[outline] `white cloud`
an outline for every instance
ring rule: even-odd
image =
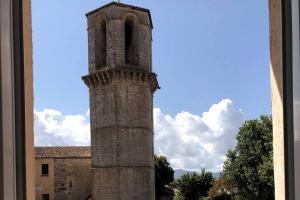
[[[90,109],[88,109],[85,114],[88,118],[90,115]]]
[[[52,109],[47,109],[40,111],[34,110],[35,130],[35,146],[47,146],[80,145],[90,145],[90,126],[88,117],[84,115],[64,115],[60,112],[56,110]]]
[[[230,99],[225,99],[211,106],[208,112],[204,112],[201,116],[185,112],[178,113],[175,117],[167,116],[158,108],[154,108],[155,153],[159,155],[165,155],[171,163],[172,167],[177,168],[194,170],[204,168],[214,171],[217,171],[221,169],[227,150],[234,147],[235,143],[235,137],[238,129],[244,120],[244,116],[241,110],[234,109]],[[83,145],[90,145],[90,136],[89,111],[81,115],[64,115],[59,111],[52,109],[46,109],[41,111],[34,110],[35,124],[35,146],[42,146]]]
[[[166,115],[158,108],[154,108],[155,138],[155,153],[159,155],[165,155],[171,163],[172,167],[177,168],[193,170],[197,170],[204,168],[214,171],[218,171],[222,169],[222,165],[226,154],[229,148],[233,148],[235,145],[235,137],[238,129],[244,121],[244,115],[241,110],[238,110],[234,108],[230,99],[223,99],[219,103],[212,105],[208,112],[204,112],[201,116],[185,112],[178,113],[174,118],[168,115]]]

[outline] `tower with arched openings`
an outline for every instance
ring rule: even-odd
[[[152,71],[152,23],[150,10],[134,6],[113,2],[87,13],[88,27],[89,74],[81,78],[89,88],[90,99],[91,145],[93,180],[93,199],[110,200],[154,200],[154,180],[153,123],[153,94],[159,87],[156,76]]]

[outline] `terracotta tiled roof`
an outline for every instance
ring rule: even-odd
[[[61,146],[59,147],[35,147],[35,158],[39,159],[44,158],[50,158],[61,159],[66,158],[64,159],[81,158],[91,158],[91,151],[89,146]]]

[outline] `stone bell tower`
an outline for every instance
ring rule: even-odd
[[[98,200],[154,200],[154,174],[153,141],[153,94],[159,87],[156,76],[152,71],[152,55],[151,51],[152,31],[152,24],[150,11],[139,7],[113,2],[87,13],[88,27],[89,69],[89,74],[81,78],[89,88],[90,99],[91,143],[93,182],[93,199]]]

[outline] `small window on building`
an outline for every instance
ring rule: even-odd
[[[72,189],[72,180],[69,180],[69,188]]]
[[[42,176],[48,176],[49,174],[49,169],[48,164],[42,164]]]
[[[49,194],[42,194],[42,200],[49,200]]]

